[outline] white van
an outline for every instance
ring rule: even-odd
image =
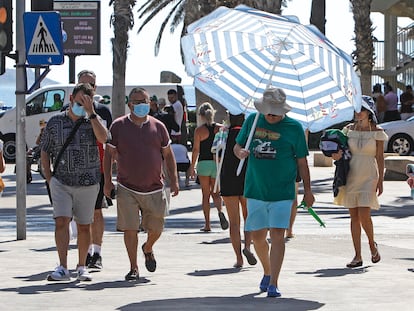
[[[51,116],[59,112],[61,105],[56,105],[55,100],[58,93],[63,105],[69,103],[69,97],[75,85],[73,84],[58,84],[45,86],[35,91],[26,97],[26,119],[25,117],[26,127],[25,133],[27,148],[34,148],[36,139],[40,131],[40,122],[49,120]],[[16,107],[4,111],[0,111],[0,139],[4,141],[3,154],[7,162],[14,162],[16,157]],[[180,85],[167,83],[162,84],[150,85],[141,86],[147,90],[150,96],[155,95],[159,98],[165,98],[168,103],[167,96],[168,89],[177,89]],[[97,93],[103,97],[103,103],[107,105],[111,109],[112,86],[101,86],[97,85]],[[126,86],[126,102],[129,92],[134,86]]]

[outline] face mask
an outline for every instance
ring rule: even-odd
[[[72,111],[76,116],[81,117],[87,116],[86,115],[86,113],[83,106],[79,105],[79,103],[75,102],[72,107]]]
[[[133,105],[133,113],[138,117],[142,118],[148,115],[148,114],[150,110],[150,106],[149,104],[141,103],[142,104]]]

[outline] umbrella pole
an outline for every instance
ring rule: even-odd
[[[255,130],[258,120],[260,114],[261,113],[257,112],[254,120],[245,146],[244,149],[248,150],[252,140]],[[243,166],[245,159],[246,158],[244,158],[240,160],[236,173],[237,176],[239,176],[243,167]]]
[[[322,227],[326,228],[326,226],[324,222],[321,219],[316,213],[313,209],[312,207],[307,207],[305,202],[303,200],[301,203],[297,208],[302,208],[308,211],[308,212]]]

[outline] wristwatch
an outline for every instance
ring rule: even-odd
[[[93,113],[89,116],[90,121],[92,119],[93,119],[97,118],[97,114]]]

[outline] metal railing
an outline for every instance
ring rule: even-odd
[[[393,71],[397,72],[398,70],[403,69],[396,77],[396,81],[403,83],[405,85],[409,84],[414,86],[414,23],[406,27],[401,28],[397,35],[397,42],[396,51],[397,55],[395,63],[390,65],[390,68],[385,68],[385,51],[384,47],[385,43],[384,41],[374,41],[375,57],[375,64],[373,70],[376,71]]]
[[[400,30],[397,35],[397,45],[396,49],[397,57],[397,63],[390,65],[395,68],[401,68],[406,64],[414,60],[414,24],[412,24]],[[376,58],[375,63],[374,70],[384,70],[384,57],[385,59],[384,50],[385,41],[374,41],[375,56]]]

